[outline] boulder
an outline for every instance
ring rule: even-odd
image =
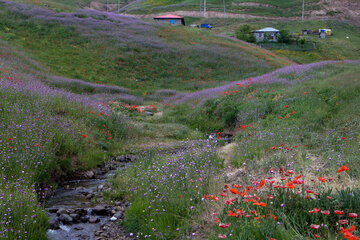
[[[80,215],[75,213],[73,213],[69,215],[73,220],[74,221],[79,221],[80,219]]]
[[[89,223],[96,223],[100,222],[100,218],[96,216],[91,216],[89,219]]]
[[[90,179],[94,178],[95,175],[93,171],[87,171],[84,173],[84,177],[88,179]]]
[[[63,208],[59,208],[61,209],[58,209],[56,213],[58,216],[62,214],[67,214],[67,212],[68,214],[67,209]]]
[[[89,216],[85,215],[86,216],[81,216],[80,219],[81,222],[85,223],[89,221]]]
[[[57,217],[53,216],[55,217],[51,217],[49,220],[50,225],[49,228],[55,230],[60,229],[59,220],[58,221]]]
[[[65,224],[69,224],[73,222],[73,219],[67,214],[62,214],[59,216],[59,220]]]
[[[94,208],[92,210],[94,214],[103,216],[108,215],[108,212],[105,206],[101,205],[99,205]]]
[[[123,214],[120,212],[118,212],[114,214],[113,217],[115,217],[115,218],[119,219],[123,218]]]

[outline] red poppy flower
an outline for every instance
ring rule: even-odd
[[[352,218],[356,218],[359,216],[355,213],[349,213],[349,217]]]
[[[227,238],[227,235],[218,234],[218,236],[220,239],[224,239]]]
[[[330,213],[330,211],[329,210],[325,210],[320,212],[324,215],[329,215]]]
[[[286,183],[287,187],[287,188],[292,189],[296,187],[292,182],[288,182]]]
[[[339,173],[343,171],[347,171],[349,169],[344,165],[340,167],[337,171]]]
[[[265,181],[265,179],[263,179],[258,186],[257,189],[259,189],[264,185]]]
[[[344,220],[339,220],[339,223],[343,225],[346,224],[348,224],[348,220],[342,219]]]
[[[239,194],[241,193],[234,188],[233,188],[229,190],[231,191],[230,192],[234,194]]]
[[[230,223],[226,223],[228,224],[222,223],[220,223],[219,226],[221,228],[227,228],[232,224]]]
[[[354,236],[350,233],[355,229],[355,226],[352,226],[348,229],[343,229],[345,228],[341,227],[341,232],[342,233],[344,234],[344,238],[346,239],[350,239]]]
[[[345,212],[343,211],[337,210],[333,211],[336,213],[334,214],[341,215]]]
[[[217,201],[218,199],[219,198],[212,195],[210,196],[213,200]]]
[[[324,183],[326,182],[326,179],[321,177],[319,177],[318,180]]]
[[[313,229],[319,229],[320,227],[320,225],[311,224],[310,227]]]
[[[329,196],[327,196],[326,199],[329,200],[332,198]]]

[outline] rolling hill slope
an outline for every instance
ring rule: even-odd
[[[222,82],[231,81],[264,73],[293,63],[285,58],[281,58],[268,51],[246,43],[214,35],[200,30],[171,26],[149,22],[145,22],[136,18],[111,13],[107,14],[102,12],[91,10],[80,10],[75,13],[57,13],[41,8],[33,8],[28,5],[1,0],[0,5],[0,37],[11,44],[28,53],[33,58],[48,67],[50,72],[54,74],[95,83],[115,85],[128,88],[139,93],[148,94],[158,89],[193,90],[217,85]]]

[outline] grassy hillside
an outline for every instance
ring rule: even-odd
[[[8,41],[27,52],[35,59],[49,68],[52,73],[72,78],[80,79],[90,82],[115,85],[125,87],[142,94],[148,94],[157,89],[192,90],[220,84],[219,82],[230,81],[268,72],[276,68],[290,64],[287,60],[247,44],[215,36],[207,32],[194,29],[149,23],[130,17],[85,10],[74,13],[56,15],[52,12],[44,9],[29,9],[25,6],[14,3],[1,3],[0,8],[1,19],[0,30],[1,38]]]
[[[269,50],[270,50],[278,55],[286,57],[298,63],[306,63],[327,60],[359,59],[360,50],[360,32],[359,28],[344,22],[337,20],[310,20],[301,22],[297,21],[276,21],[223,19],[219,18],[215,19],[204,19],[194,18],[190,20],[198,24],[205,22],[209,22],[215,26],[214,31],[218,33],[234,36],[236,31],[242,24],[246,24],[250,25],[252,29],[260,29],[266,27],[273,27],[280,30],[286,30],[292,35],[294,39],[305,39],[307,43],[303,46],[297,45],[296,43],[288,44],[259,43],[258,45]],[[312,35],[302,36],[301,31],[305,29],[316,31],[322,28],[332,28],[332,36],[325,39],[321,39],[316,35]]]
[[[73,11],[76,9],[90,6],[91,1],[93,0],[75,0],[77,1],[69,0],[19,0],[16,2],[19,2],[34,5],[40,7],[46,8],[57,12],[64,12],[64,11],[68,12]],[[97,2],[101,3],[105,3],[108,1],[104,0],[99,0]]]
[[[0,52],[0,116],[1,120],[0,129],[0,166],[2,173],[0,184],[0,217],[2,221],[0,228],[0,236],[9,239],[47,239],[46,232],[48,226],[47,215],[39,204],[45,197],[53,192],[52,184],[61,178],[66,174],[71,175],[75,172],[95,167],[98,164],[103,162],[110,156],[117,154],[124,141],[126,134],[125,122],[119,116],[112,114],[111,110],[101,104],[95,99],[88,96],[76,94],[49,87],[40,81],[41,75],[34,72],[43,70],[41,66],[32,60],[1,41]],[[104,127],[110,131],[109,136],[103,133]]]
[[[156,122],[173,122],[184,123],[191,127],[208,133],[213,131],[220,138],[229,133],[236,134],[229,157],[223,162],[214,155],[214,149],[203,142],[189,142],[189,148],[185,151],[175,150],[176,146],[160,146],[156,148],[143,149],[144,154],[125,172],[121,172],[112,182],[115,187],[111,196],[115,199],[127,197],[132,204],[127,210],[124,224],[128,230],[135,233],[141,238],[160,239],[173,239],[184,235],[199,239],[217,239],[231,236],[240,239],[314,239],[316,235],[326,239],[341,239],[340,225],[347,229],[352,225],[358,227],[359,221],[357,215],[348,215],[360,211],[356,201],[360,198],[359,183],[359,125],[360,81],[359,61],[349,63],[330,62],[285,68],[271,74],[225,86],[192,94],[193,98],[184,96],[187,102],[168,107],[164,111],[163,117]],[[208,155],[204,158],[198,151],[202,148]],[[349,169],[336,172],[344,165]],[[358,236],[358,230],[351,233]],[[129,178],[138,180],[129,182]]]
[[[225,6],[228,13],[241,13],[262,16],[281,16],[286,17],[297,16],[301,16],[302,0],[281,1],[271,0],[225,0]],[[133,5],[127,9],[127,12],[132,13],[150,13],[185,10],[199,11],[200,8],[199,1],[195,0],[163,0],[159,1],[145,0]],[[207,0],[207,11],[212,11],[223,12],[223,1],[215,0]],[[305,0],[307,11],[321,9],[319,2],[319,0]]]

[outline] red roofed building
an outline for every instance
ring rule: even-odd
[[[171,14],[166,14],[168,15],[164,15],[153,17],[155,18],[153,19],[158,21],[170,23],[176,25],[181,25],[179,24],[185,25],[185,22],[183,17]]]

